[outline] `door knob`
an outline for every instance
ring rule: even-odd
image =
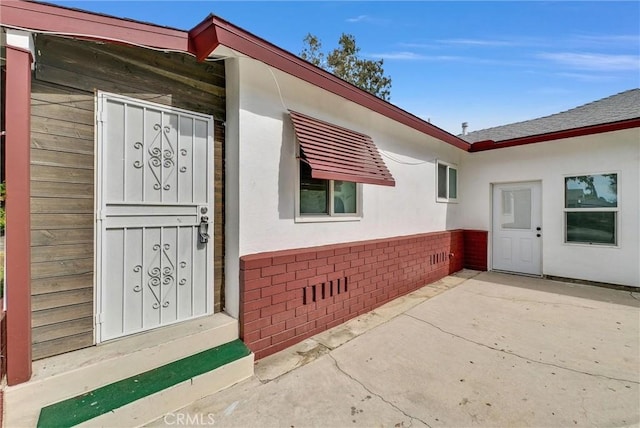
[[[536,234],[537,237],[541,237],[541,234],[537,233],[539,234]]]
[[[207,243],[210,237],[208,233],[208,216],[207,216],[202,215],[198,230],[199,234],[199,242],[203,244]]]
[[[538,231],[541,231],[541,227],[537,226],[539,227],[536,227],[537,232]]]

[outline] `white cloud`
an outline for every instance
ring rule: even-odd
[[[413,52],[405,51],[401,51],[397,52],[393,52],[375,53],[369,54],[366,56],[391,60],[423,60],[427,58],[425,55],[418,54]]]
[[[446,55],[427,55],[410,51],[389,51],[391,52],[364,53],[364,56],[369,58],[390,60],[409,61],[438,62],[453,62],[469,64],[505,67],[503,66],[516,67],[530,66],[530,62],[506,59],[493,59],[468,56]]]
[[[640,46],[640,35],[626,35],[622,34],[614,35],[582,35],[572,34],[556,38],[509,36],[498,38],[461,38],[441,39],[418,42],[403,42],[397,43],[398,46],[409,49],[476,48],[514,48],[512,47],[546,49],[562,47],[566,49],[614,49],[633,49],[637,51]]]
[[[386,19],[374,17],[374,16],[364,14],[353,17],[347,18],[344,22],[353,23],[364,23],[378,25],[385,26],[389,25],[390,21]]]
[[[434,48],[441,49],[433,44],[419,43],[407,43],[401,42],[396,45],[404,48],[423,49],[429,49]]]
[[[640,57],[633,55],[603,54],[595,53],[584,53],[563,52],[559,53],[542,53],[537,55],[538,58],[551,61],[570,68],[586,70],[611,71],[617,71],[636,70],[640,69]]]
[[[529,92],[527,93],[534,94],[557,95],[562,95],[569,94],[573,91],[563,87],[547,87],[533,87],[527,91]]]
[[[609,75],[592,74],[582,73],[567,73],[562,72],[554,74],[557,76],[577,80],[584,82],[609,81],[615,78]]]
[[[573,38],[575,42],[587,45],[602,45],[633,46],[637,48],[640,43],[640,35],[577,35]]]
[[[346,19],[346,22],[356,23],[359,22],[364,22],[371,21],[372,18],[368,15],[359,15],[359,16]]]
[[[520,43],[513,41],[499,40],[477,39],[445,39],[436,41],[439,43],[451,45],[470,46],[488,46],[486,47],[515,46]]]
[[[460,61],[465,59],[463,57],[453,56],[447,56],[443,55],[441,56],[425,55],[413,52],[407,51],[396,51],[394,52],[372,53],[366,55],[366,56],[376,58],[380,58],[390,60],[399,60],[422,61]]]

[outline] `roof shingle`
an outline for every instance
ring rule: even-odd
[[[496,142],[537,135],[597,125],[617,122],[631,119],[640,118],[640,88],[629,90],[562,112],[548,116],[511,124],[471,132],[466,135],[458,135],[463,139],[471,143],[490,140]]]

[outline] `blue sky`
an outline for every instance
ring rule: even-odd
[[[577,2],[515,2],[447,1],[376,2],[264,1],[251,2],[233,1],[53,1],[53,3],[189,30],[211,12],[293,53],[301,52],[303,38],[308,33],[318,35],[326,49],[334,48],[342,31],[354,35],[363,56],[373,59],[384,58],[385,73],[392,77],[391,102],[452,133],[459,134],[461,122],[467,121],[471,131],[552,114],[629,89],[640,87],[640,2]]]

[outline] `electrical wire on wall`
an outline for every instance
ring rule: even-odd
[[[284,109],[287,114],[289,110],[286,105],[284,101],[280,85],[272,69],[272,68],[265,64],[273,79],[277,88],[278,93],[282,106]]]
[[[414,162],[408,162],[400,160],[380,149],[377,150],[385,157],[396,163],[404,165],[413,166],[421,165],[429,163],[434,163],[436,160],[436,158],[430,159],[424,161]]]
[[[399,164],[411,166],[416,166],[435,162],[437,158],[429,159],[424,161],[414,162],[409,162],[403,161],[382,150],[378,148],[378,151],[384,156],[390,160]],[[282,92],[281,87],[276,76],[271,67],[265,64],[265,68],[266,67],[270,73],[276,86],[278,94],[280,101],[285,113],[288,113],[289,111],[284,100]]]
[[[227,59],[229,59],[238,58],[242,56],[226,56],[222,57],[217,57],[213,58],[209,57],[205,58],[204,62],[212,62],[223,61]]]

